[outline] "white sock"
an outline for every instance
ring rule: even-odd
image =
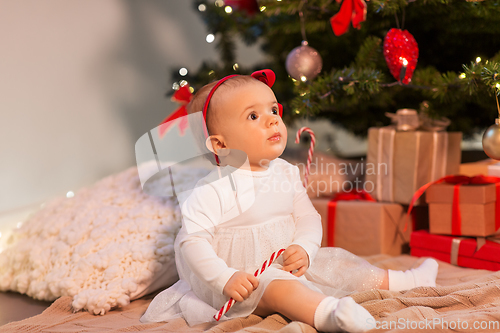
[[[416,287],[425,286],[430,286],[435,287],[436,285],[435,281],[437,276],[438,268],[438,263],[433,259],[427,259],[417,268],[405,271],[388,270],[389,284],[389,291],[395,291],[408,290]]]
[[[327,332],[363,332],[371,328],[370,324],[376,323],[374,319],[368,311],[360,305],[355,302],[351,297],[346,297],[339,299],[329,296],[322,300],[316,309],[314,316],[314,326],[318,331]]]

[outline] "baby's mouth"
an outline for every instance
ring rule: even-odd
[[[279,141],[281,138],[281,134],[278,132],[272,135],[272,136],[268,138],[268,140],[273,141]]]

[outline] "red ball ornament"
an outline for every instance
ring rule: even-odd
[[[408,84],[411,80],[414,71],[416,67],[419,53],[418,44],[412,35],[406,30],[403,31],[399,29],[391,28],[387,34],[384,41],[384,56],[391,73],[396,79],[404,84]]]

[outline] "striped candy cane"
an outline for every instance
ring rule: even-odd
[[[303,127],[298,130],[296,137],[295,143],[299,143],[300,141],[300,137],[303,132],[307,132],[310,134],[311,138],[311,142],[310,147],[308,153],[308,157],[307,162],[304,179],[303,184],[305,188],[307,188],[308,182],[308,178],[310,171],[310,167],[312,159],[312,157],[315,145],[315,137],[314,133],[310,128],[306,127]]]
[[[257,277],[263,273],[265,269],[271,265],[274,261],[276,259],[286,250],[284,249],[280,249],[279,251],[272,253],[271,257],[263,263],[262,267],[261,268],[256,270],[254,274],[255,277]],[[219,321],[222,316],[233,306],[236,301],[232,298],[230,298],[219,311],[215,316],[214,314],[214,320]]]

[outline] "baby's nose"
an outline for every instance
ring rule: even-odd
[[[276,125],[278,124],[278,120],[277,117],[273,116],[271,116],[269,123],[270,126]]]

